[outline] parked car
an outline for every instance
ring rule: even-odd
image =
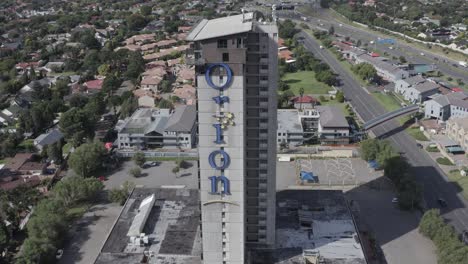
[[[447,207],[447,204],[445,200],[441,198],[438,198],[437,200],[440,206],[443,207]]]
[[[63,249],[58,249],[56,253],[56,259],[60,259],[63,255]]]
[[[392,203],[398,203],[398,199],[399,198],[395,197],[392,199]]]
[[[423,149],[423,145],[419,143],[417,143],[416,146],[421,149]]]

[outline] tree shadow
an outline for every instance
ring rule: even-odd
[[[301,80],[295,79],[287,79],[289,80],[284,80],[285,83],[290,84],[297,83],[301,82]]]

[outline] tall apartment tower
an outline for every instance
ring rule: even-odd
[[[277,63],[277,28],[275,23],[262,22],[258,13],[242,13],[244,14],[202,21],[192,29],[187,38],[192,44],[192,48],[187,57],[187,63],[196,65],[196,84],[198,96],[199,180],[201,195],[203,259],[205,264],[243,264],[247,262],[247,250],[251,248],[266,247],[273,247],[275,242],[275,199],[276,167],[277,85],[278,78]]]

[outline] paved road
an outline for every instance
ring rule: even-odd
[[[399,57],[402,56],[406,58],[408,62],[419,64],[435,64],[438,70],[447,76],[451,76],[455,79],[462,79],[464,83],[468,83],[468,69],[458,65],[458,61],[453,60],[441,55],[417,48],[416,46],[407,44],[402,41],[397,39],[397,43],[391,50],[389,45],[379,44],[370,44],[368,46],[387,53],[391,56]],[[310,20],[309,23],[312,28],[328,30],[333,25],[336,34],[343,36],[347,36],[355,40],[359,39],[364,43],[374,42],[379,38],[388,38],[388,36],[371,32],[365,30],[348,24],[344,24],[339,21],[326,10],[318,8],[315,16],[307,16]],[[291,13],[282,13],[282,15],[291,17],[292,18],[300,18]],[[462,55],[460,55],[461,59],[462,60]],[[467,58],[465,55],[465,61]],[[424,56],[421,55],[422,52]]]
[[[397,122],[392,120],[371,130],[378,136],[385,137],[397,148],[404,153],[408,160],[414,167],[414,173],[419,183],[423,186],[424,197],[427,208],[438,208],[437,200],[439,197],[444,199],[448,202],[448,207],[442,209],[443,216],[451,222],[457,231],[468,230],[468,214],[467,203],[453,184],[447,181],[447,178],[426,152],[417,148],[415,140],[402,130]],[[304,46],[318,58],[329,64],[334,71],[339,74],[343,84],[342,88],[346,97],[351,103],[362,118],[367,121],[386,112],[386,111],[373,97],[360,87],[359,83],[342,67],[334,55],[328,51],[319,49],[320,44],[308,34],[303,32],[299,33],[304,37]]]

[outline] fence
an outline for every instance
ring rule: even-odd
[[[142,151],[140,152],[144,153],[145,157],[151,157],[172,158],[198,158],[198,152],[194,151],[188,152],[168,152],[148,151]],[[129,157],[133,157],[133,155],[140,151],[121,151],[117,150],[116,152],[117,156],[126,158]]]

